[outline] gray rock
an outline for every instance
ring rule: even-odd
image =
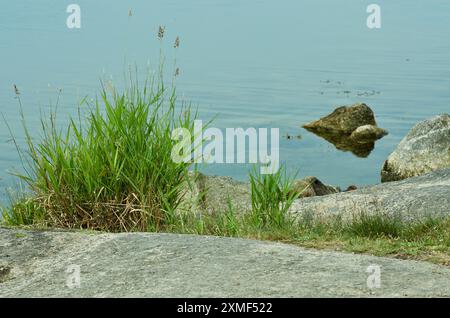
[[[370,143],[383,137],[387,135],[388,133],[386,130],[373,125],[364,125],[357,128],[351,133],[350,138],[354,141],[358,143]]]
[[[237,181],[229,177],[217,176],[210,176],[199,173],[190,173],[190,183],[186,187],[183,199],[178,209],[180,213],[184,212],[201,214],[206,213],[210,214],[226,212],[229,208],[228,204],[230,201],[236,213],[242,213],[251,209],[251,188],[249,183]],[[303,197],[320,196],[340,192],[340,188],[329,185],[323,183],[315,177],[305,177],[307,178],[295,180],[292,191],[299,193],[299,197]]]
[[[398,217],[407,222],[424,220],[430,217],[440,218],[450,216],[450,168],[432,172],[428,174],[399,181],[361,188],[346,192],[319,197],[315,197],[295,200],[289,211],[300,220],[306,217],[321,221],[338,216],[344,220],[351,220],[355,214],[363,213],[370,214],[381,214],[387,216]]]
[[[427,297],[450,296],[450,268],[428,263],[324,251],[318,251],[282,244],[240,239],[187,235],[140,233],[101,234],[93,233],[48,231],[44,232],[0,228],[0,266],[10,268],[8,278],[0,283],[0,297],[226,297]],[[370,265],[381,266],[381,288],[370,289],[367,283],[370,273],[368,269]],[[79,285],[75,274],[79,268]]]
[[[414,176],[416,176],[445,167],[450,166],[450,117],[447,113],[442,115],[423,121],[414,126],[385,162],[381,174],[381,181],[384,182],[400,180]]]
[[[368,125],[376,126],[374,114],[370,107],[363,103],[358,103],[351,106],[344,106],[336,108],[332,113],[316,121],[311,122],[303,126],[305,128],[312,131],[331,133],[337,133],[349,135],[356,129],[361,126]]]
[[[251,207],[251,193],[250,184],[237,181],[229,177],[219,176],[210,176],[199,173],[190,173],[190,180],[186,184],[183,196],[183,200],[178,208],[178,212],[184,212],[201,214],[206,213],[210,214],[227,212],[228,208],[228,202],[230,201],[236,211],[241,212],[247,210]]]

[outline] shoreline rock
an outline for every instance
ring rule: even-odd
[[[326,221],[338,217],[345,221],[350,221],[357,215],[362,213],[370,215],[377,214],[389,217],[395,217],[407,222],[413,222],[425,220],[429,218],[441,218],[450,217],[450,167],[419,176],[410,178],[404,180],[362,187],[351,186],[342,192],[340,188],[324,184],[315,177],[308,177],[295,181],[293,189],[298,192],[304,189],[303,193],[294,201],[288,212],[301,222],[305,217],[309,220]],[[179,210],[200,214],[206,213],[210,214],[228,212],[228,201],[232,205],[236,213],[240,214],[251,210],[251,192],[249,183],[239,182],[227,177],[208,176],[202,175],[202,186],[210,190],[200,195],[199,185],[195,185],[196,190],[188,194]]]
[[[424,174],[432,171],[450,166],[450,116],[446,113],[420,122],[413,127],[389,156],[385,162],[381,172],[381,182],[397,181],[407,178]]]
[[[246,211],[250,211],[252,206],[251,197],[251,190],[250,183],[238,181],[230,177],[205,175],[201,173],[190,173],[190,180],[186,187],[184,197],[177,211],[188,211],[199,214],[205,213],[209,214],[222,213],[228,210],[228,202],[230,202],[237,213],[241,213]],[[315,177],[310,176],[302,179],[298,179],[294,181],[292,191],[300,192],[299,198],[322,196],[341,192],[341,188],[325,184]]]
[[[424,262],[309,249],[280,243],[220,237],[155,233],[94,233],[50,231],[32,231],[0,228],[0,267],[9,268],[7,277],[0,285],[0,297],[209,297],[417,297],[450,296],[450,268]],[[367,267],[375,263],[382,268],[382,288],[370,289],[367,285]],[[79,268],[79,281],[70,278],[77,274],[73,268]]]
[[[398,218],[406,222],[422,221],[430,218],[444,218],[450,216],[450,167],[419,176],[410,178],[400,181],[386,183],[355,189],[351,191],[328,195],[320,197],[314,197],[295,200],[289,212],[300,221],[305,217],[309,220],[325,221],[334,217],[338,217],[345,221],[349,221],[356,215],[362,213],[370,215],[379,214],[385,216]]]
[[[320,180],[313,176],[309,176],[299,180],[295,180],[293,184],[293,191],[299,192],[299,198],[304,198],[309,197],[320,196],[337,193],[341,192],[341,189],[339,187],[323,184]]]

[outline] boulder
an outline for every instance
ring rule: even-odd
[[[397,147],[389,156],[385,162],[381,172],[381,181],[384,182],[400,180],[407,178],[424,174],[439,169],[450,166],[450,116],[447,114],[443,114],[423,121],[414,126]]]
[[[8,268],[7,273],[0,282],[0,298],[11,297],[99,297],[169,297],[173,298],[232,297],[244,298],[275,297],[426,297],[450,296],[450,268],[430,263],[328,251],[320,251],[284,244],[241,239],[194,235],[143,233],[97,233],[57,231],[43,231],[0,228],[0,268]],[[367,284],[369,275],[367,267],[375,263],[382,268],[382,288],[371,289]]]
[[[305,218],[323,221],[337,217],[344,221],[351,221],[355,215],[363,213],[367,215],[378,214],[388,217],[398,218],[406,222],[413,222],[426,220],[430,218],[444,218],[450,216],[450,167],[420,176],[410,178],[400,181],[385,183],[373,186],[363,187],[346,192],[295,200],[290,208],[290,212],[299,222]]]
[[[335,187],[328,185],[323,184],[320,180],[315,177],[310,176],[303,179],[298,180],[294,181],[293,187],[293,191],[299,194],[299,198],[311,197],[316,196],[321,196],[340,192],[340,187]]]
[[[320,119],[304,125],[304,128],[314,132],[339,133],[349,135],[356,129],[361,126],[368,125],[376,126],[374,114],[370,107],[363,103],[358,103],[351,106],[343,106],[336,109],[330,114]]]

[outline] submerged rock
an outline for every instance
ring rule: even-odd
[[[443,114],[423,121],[414,126],[393,152],[389,156],[385,162],[381,172],[381,181],[384,182],[400,180],[407,178],[424,174],[439,169],[450,166],[450,116],[447,114]]]
[[[338,149],[344,151],[350,151],[358,157],[367,157],[375,147],[375,141],[383,137],[389,133],[385,130],[377,127],[373,111],[365,103],[359,103],[348,107],[343,106],[336,109],[330,114],[316,121],[303,125],[304,128],[333,144]]]

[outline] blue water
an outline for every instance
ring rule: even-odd
[[[167,66],[171,68],[175,58],[181,73],[177,80],[179,97],[197,106],[204,121],[217,114],[214,127],[280,127],[280,134],[302,135],[301,140],[281,138],[280,157],[291,170],[299,170],[300,176],[313,175],[325,182],[342,186],[379,183],[379,174],[384,160],[417,121],[450,110],[450,0],[376,1],[381,7],[382,28],[374,30],[366,27],[366,7],[371,1],[299,0],[197,0],[108,1],[104,0],[38,1],[2,1],[0,8],[0,111],[6,118],[20,145],[24,142],[13,83],[20,89],[29,128],[39,138],[39,113],[48,111],[51,104],[55,104],[60,88],[59,118],[63,120],[76,113],[78,102],[86,95],[93,98],[98,90],[100,77],[120,84],[129,65],[137,65],[140,70],[157,65],[160,47],[156,34],[159,25],[166,25],[164,44]],[[359,158],[348,152],[341,152],[332,145],[300,128],[303,124],[327,114],[338,106],[363,101],[373,108],[379,126],[388,130],[390,134],[378,142],[375,149],[368,158]],[[7,173],[22,168],[6,125],[0,121],[0,190],[3,200],[6,187],[15,187],[15,179]],[[239,165],[213,165],[205,168],[208,173],[227,175],[242,179],[246,178],[247,167]],[[66,6],[76,1],[81,7],[81,29],[68,29],[66,25]],[[176,36],[180,36],[181,44],[177,52],[171,47]]]

